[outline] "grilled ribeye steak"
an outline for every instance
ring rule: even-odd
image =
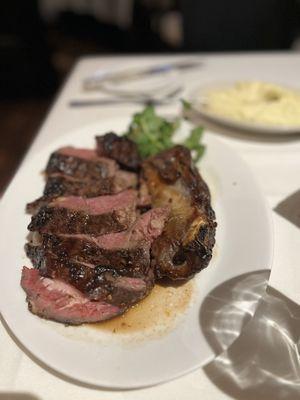
[[[137,146],[134,142],[129,139],[125,137],[119,136],[114,133],[110,132],[102,136],[96,136],[97,148],[97,152],[99,156],[107,157],[116,160],[123,168],[131,170],[136,170],[140,167],[141,163],[141,158],[139,154]]]
[[[136,219],[136,212],[137,192],[134,190],[127,190],[118,194],[109,196],[102,196],[88,199],[74,196],[57,198],[47,205],[41,208],[32,218],[28,228],[31,231],[55,233],[100,235],[106,233],[117,232],[128,229]]]
[[[45,171],[47,175],[62,174],[78,179],[99,179],[114,176],[118,168],[117,164],[114,160],[102,157],[98,157],[95,150],[81,149],[70,147],[64,147],[52,153],[49,160]]]
[[[208,188],[193,164],[189,150],[181,146],[174,147],[144,161],[142,167],[136,144],[126,138],[110,133],[97,138],[97,150],[92,150],[64,147],[51,154],[45,173],[47,181],[43,196],[27,206],[28,210],[34,214],[28,228],[31,232],[31,240],[25,246],[27,255],[31,259],[34,269],[23,268],[21,284],[27,294],[28,307],[32,312],[42,317],[70,324],[101,321],[118,315],[149,294],[154,285],[156,279],[167,277],[173,279],[187,279],[208,265],[212,252],[216,225],[214,213],[211,207]]]
[[[146,160],[143,165],[143,176],[147,184],[152,200],[153,207],[170,206],[170,215],[166,223],[162,234],[153,243],[151,249],[155,271],[158,278],[167,277],[173,279],[187,279],[207,266],[212,256],[212,251],[215,241],[215,230],[216,226],[215,215],[210,203],[210,194],[207,186],[201,177],[197,169],[192,163],[191,154],[187,148],[178,145]]]
[[[154,282],[152,269],[150,265],[150,247],[153,240],[161,234],[166,219],[168,215],[168,208],[157,208],[149,211],[141,216],[131,228],[127,231],[95,237],[84,235],[55,235],[43,234],[38,237],[34,236],[32,242],[26,245],[26,251],[34,266],[39,269],[42,275],[63,280],[71,284],[94,300],[104,300],[112,304],[118,305],[131,304],[144,297],[152,287]],[[142,291],[125,293],[125,289],[120,293],[120,278],[140,278],[145,284]]]
[[[78,325],[83,323],[96,322],[102,321],[116,316],[124,312],[124,309],[104,302],[91,301],[80,292],[72,286],[60,280],[55,280],[40,276],[39,271],[35,269],[30,269],[24,266],[22,272],[21,285],[27,295],[27,299],[29,310],[38,316],[67,324]]]

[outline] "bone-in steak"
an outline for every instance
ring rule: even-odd
[[[145,161],[143,167],[143,175],[152,199],[152,205],[157,207],[169,205],[170,209],[170,216],[166,223],[162,234],[154,242],[151,249],[153,258],[153,264],[158,278],[167,277],[173,279],[186,279],[191,277],[196,273],[207,266],[212,256],[212,251],[215,241],[215,214],[211,207],[209,190],[192,161],[190,151],[182,146],[176,146],[157,155]]]
[[[190,151],[181,146],[174,147],[144,161],[142,167],[136,144],[126,138],[110,133],[97,138],[97,150],[64,147],[53,153],[50,158],[45,173],[47,180],[42,198],[27,205],[27,210],[33,214],[28,228],[31,232],[29,241],[24,248],[35,269],[23,268],[21,284],[26,293],[29,309],[38,316],[69,324],[101,321],[123,313],[131,306],[149,294],[154,285],[156,279],[167,277],[173,279],[188,279],[207,265],[212,255],[216,223],[215,216],[210,204],[210,194],[197,169],[193,166]]]

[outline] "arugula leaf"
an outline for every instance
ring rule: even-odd
[[[205,151],[205,147],[201,142],[204,130],[204,128],[199,126],[192,129],[188,138],[186,138],[184,142],[182,144],[194,152],[194,156],[193,158],[194,162],[197,162],[203,155]]]
[[[182,102],[183,111],[188,111],[192,109],[192,104],[188,101],[182,98],[181,100],[180,98],[181,104]]]
[[[159,116],[156,114],[153,106],[147,106],[144,110],[138,113],[134,114],[133,119],[125,135],[126,136],[137,144],[139,152],[142,158],[146,158],[166,149],[173,147],[175,144],[172,139],[175,132],[178,128],[180,124],[180,119],[176,119],[175,121],[169,121],[164,118]],[[194,161],[198,161],[204,152],[204,146],[200,142],[203,132],[203,128],[199,127],[192,129],[189,136],[182,144],[194,152]]]

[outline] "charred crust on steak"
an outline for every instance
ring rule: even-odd
[[[154,276],[150,261],[150,247],[154,239],[160,235],[169,213],[167,208],[156,208],[140,216],[128,231],[94,237],[90,235],[79,234],[71,235],[58,235],[46,233],[33,233],[29,238],[30,242],[24,247],[35,268],[39,270],[42,276],[61,280],[73,286],[91,299],[104,301],[110,304],[118,305],[132,304],[144,297],[153,286],[154,282]]]
[[[96,137],[98,155],[110,158],[115,160],[124,168],[130,170],[137,171],[141,164],[141,158],[139,154],[137,146],[134,142],[129,139],[125,137],[119,136],[112,132],[110,132],[104,135]]]
[[[168,205],[170,209],[170,216],[161,235],[153,242],[151,250],[153,258],[152,262],[157,278],[167,277],[173,279],[188,279],[207,266],[212,256],[212,251],[215,241],[215,231],[216,227],[215,214],[210,203],[210,194],[207,186],[192,162],[190,151],[186,148],[178,145],[146,160],[143,165],[143,176],[146,181],[154,206],[163,206]]]
[[[21,280],[21,284],[27,295],[26,299],[28,303],[28,309],[33,313],[43,318],[49,319],[67,324],[76,325],[89,322],[96,322],[106,320],[126,311],[126,307],[121,307],[110,304],[104,301],[94,301],[88,298],[71,285],[66,283],[61,280],[44,277],[36,270],[23,267]]]
[[[133,188],[137,186],[137,178],[136,174],[122,171],[117,171],[115,175],[110,177],[97,179],[89,178],[84,180],[72,179],[63,175],[53,175],[48,177],[44,191],[44,196],[51,197],[56,197],[66,195],[70,195],[83,196],[89,198],[104,195],[114,194],[129,188]]]
[[[110,232],[118,232],[129,228],[135,219],[135,212],[129,207],[125,209],[114,210],[106,214],[92,215],[87,214],[83,211],[79,211],[58,207],[44,206],[39,210],[37,214],[33,215],[30,223],[27,228],[31,231],[75,234],[79,233],[100,235]]]
[[[128,274],[132,277],[140,277],[149,267],[149,255],[148,257],[149,248],[143,243],[138,244],[132,248],[114,249],[107,249],[96,246],[89,242],[74,238],[63,238],[55,235],[47,234],[43,234],[42,243],[36,246],[28,243],[25,248],[27,254],[36,268],[40,268],[44,265],[47,270],[53,267],[51,264],[52,258],[45,266],[45,260],[47,260],[47,254],[54,255],[57,260],[61,260],[63,264],[68,259],[78,263],[102,266],[113,268],[122,275]]]
[[[31,260],[35,268],[37,268],[42,276],[62,280],[70,284],[83,293],[92,300],[99,301],[104,301],[110,304],[118,306],[127,307],[138,301],[147,295],[154,285],[154,276],[150,264],[149,255],[144,266],[129,268],[125,265],[114,267],[114,265],[90,265],[73,261],[63,250],[59,253],[48,252],[46,246],[32,246],[28,243],[25,248],[27,255]],[[129,285],[119,285],[125,277],[125,280],[129,278],[137,279],[144,284],[136,290]]]
[[[51,154],[49,161],[46,168],[46,175],[57,174],[61,173],[69,176],[76,177],[77,179],[94,178],[92,179],[106,178],[110,176],[111,174],[109,167],[107,163],[95,160],[85,160],[78,157],[62,154],[58,151]]]
[[[118,193],[129,188],[136,188],[138,181],[136,173],[121,171],[121,170],[111,177],[95,179],[93,178],[88,178],[83,180],[77,179],[60,174],[49,175],[44,189],[43,196],[34,201],[27,204],[26,207],[26,212],[30,214],[35,214],[41,207],[46,205],[56,198],[62,196],[79,196],[87,198],[97,197],[101,195],[109,195]]]

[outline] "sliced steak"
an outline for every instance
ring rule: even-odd
[[[135,188],[137,185],[137,178],[136,174],[124,171],[117,171],[114,176],[101,179],[93,179],[79,180],[63,175],[53,175],[48,178],[44,191],[44,196],[50,196],[54,197],[70,195],[88,197],[96,197],[102,195],[115,194],[129,188]]]
[[[124,290],[120,294],[120,285],[121,277],[132,278],[139,278],[145,283],[144,289],[134,293],[130,290],[126,297],[126,301],[131,303],[137,301],[135,296],[144,297],[153,286],[153,274],[150,265],[150,247],[153,240],[161,234],[166,219],[168,215],[168,209],[162,208],[153,209],[142,215],[129,231],[104,235],[96,238],[86,235],[51,235],[47,234],[41,235],[38,242],[34,235],[32,242],[26,245],[26,251],[34,266],[39,269],[42,275],[61,279],[70,283],[93,299],[102,300],[119,305],[124,303]]]
[[[46,183],[43,196],[32,202],[26,205],[26,212],[30,214],[35,214],[41,207],[46,205],[51,202],[55,198],[61,196],[80,196],[89,198],[104,195],[115,194],[127,189],[137,187],[137,174],[120,170],[116,172],[115,176],[106,178],[78,180],[66,175],[56,174],[49,176]]]
[[[43,273],[48,274],[53,265],[46,263],[48,253],[53,254],[58,259],[63,260],[65,257],[73,262],[112,267],[124,275],[129,274],[132,276],[142,276],[144,272],[149,266],[149,252],[150,246],[154,239],[160,235],[162,231],[169,212],[167,208],[155,208],[141,215],[129,230],[121,232],[102,235],[97,237],[82,234],[72,235],[61,234],[61,235],[50,234],[34,235],[31,241],[26,248],[27,253],[35,267],[39,268]]]
[[[97,152],[99,156],[107,157],[115,160],[123,167],[127,169],[137,171],[141,164],[141,158],[138,152],[138,149],[136,144],[128,138],[116,135],[116,134],[111,132],[101,136],[96,136],[97,148]]]
[[[102,157],[98,157],[94,150],[83,149],[79,149],[71,147],[64,147],[52,153],[48,162],[46,169],[46,175],[63,174],[78,179],[99,179],[114,176],[118,168],[118,166],[114,160]]]
[[[151,198],[153,207],[170,205],[170,216],[165,225],[163,233],[153,242],[152,247],[153,264],[158,278],[165,277],[173,279],[187,279],[207,266],[212,256],[212,251],[215,241],[215,215],[210,203],[210,196],[208,188],[196,168],[192,163],[190,151],[182,146],[176,146],[145,161],[143,167],[143,176],[146,181]]]
[[[65,282],[58,280],[54,280],[40,276],[38,270],[23,267],[21,281],[21,285],[27,295],[28,308],[33,313],[41,317],[63,323],[77,325],[89,322],[97,322],[109,319],[118,315],[125,310],[121,308],[104,302],[91,301],[75,288]]]
[[[128,229],[136,219],[136,213],[135,209],[137,200],[137,192],[133,190],[127,190],[118,194],[109,196],[102,196],[88,199],[81,197],[69,196],[71,197],[60,197],[54,200],[46,206],[42,207],[32,218],[28,228],[31,231],[55,233],[78,234],[86,234],[99,235],[113,232],[117,232]]]

